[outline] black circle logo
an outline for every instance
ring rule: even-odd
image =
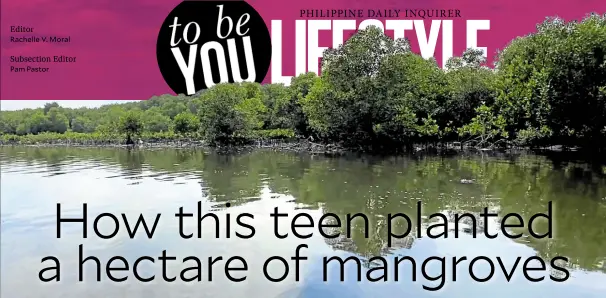
[[[253,7],[244,1],[200,1],[186,0],[177,5],[166,18],[159,32],[156,48],[156,54],[159,68],[165,81],[175,93],[180,94],[192,95],[201,90],[209,88],[219,83],[230,83],[246,81],[261,83],[267,74],[271,60],[271,40],[269,31],[263,19]]]

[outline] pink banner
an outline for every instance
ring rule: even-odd
[[[87,1],[65,0],[2,0],[2,46],[1,99],[35,100],[144,100],[153,96],[172,92],[160,73],[156,57],[156,43],[160,26],[180,0],[105,0]],[[257,0],[249,2],[264,19],[272,35],[272,43],[281,42],[281,58],[277,59],[274,50],[272,64],[280,63],[281,67],[272,66],[263,82],[281,82],[301,71],[295,68],[297,58],[307,61],[309,54],[296,57],[296,20],[306,20],[307,35],[303,38],[309,42],[309,28],[316,28],[312,21],[321,19],[342,20],[356,20],[356,27],[364,20],[378,20],[386,26],[385,32],[392,37],[397,30],[390,30],[386,20],[413,20],[414,25],[403,33],[410,40],[413,50],[427,56],[434,56],[440,65],[450,54],[459,55],[471,44],[487,50],[487,58],[490,63],[498,49],[502,49],[514,38],[533,32],[536,25],[549,16],[557,16],[567,20],[580,19],[590,12],[606,13],[606,0],[567,1],[563,0],[537,0],[533,1],[511,0],[409,1],[369,0],[347,1],[332,0],[284,1]],[[333,43],[333,28],[318,32],[318,47],[331,47]],[[333,10],[345,10],[354,15],[338,16],[326,16]],[[281,30],[279,35],[275,27],[279,22]],[[423,10],[425,16],[413,13]],[[452,29],[452,39],[447,32]]]

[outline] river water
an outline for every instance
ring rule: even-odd
[[[227,155],[211,152],[184,150],[129,151],[120,149],[1,147],[1,296],[9,298],[53,297],[310,297],[319,298],[342,297],[603,297],[606,289],[606,167],[544,156],[523,154],[495,156],[481,155],[450,157],[395,157],[385,158],[360,156],[328,157],[291,153],[260,151]],[[523,233],[522,237],[512,240],[503,234],[498,222],[507,213],[518,213],[525,222],[536,213],[548,214],[548,202],[552,202],[551,224],[553,239],[537,239],[528,235],[528,228],[507,228],[510,234]],[[284,257],[290,270],[283,281],[271,282],[264,275],[264,264],[270,257]],[[449,221],[448,236],[430,240],[425,228],[440,219],[433,213],[442,213]],[[313,219],[314,228],[296,227],[295,231],[311,237],[298,239],[290,228],[293,216],[303,212]],[[83,238],[83,223],[60,223],[61,237],[57,238],[57,204],[62,218],[82,218],[84,202],[87,210],[87,238]],[[159,214],[152,239],[148,238],[141,225],[131,240],[122,213],[132,228],[141,214],[150,230]],[[480,214],[485,209],[500,215],[484,221],[479,216],[475,226],[471,217],[453,227],[452,220],[455,214]],[[201,280],[183,282],[182,270],[197,265],[196,258],[201,262]],[[388,239],[389,226],[393,235],[402,235],[407,226],[406,221],[389,220],[388,214],[405,213],[412,225],[408,236]],[[353,261],[347,261],[342,277],[336,261],[324,268],[325,259],[335,256],[344,259],[352,255],[360,260],[360,267]],[[285,273],[285,266],[276,258],[265,269],[270,278],[278,278]],[[59,274],[59,281],[42,282],[38,272],[57,265],[53,260],[40,261],[49,255],[57,259],[60,269],[44,271],[43,279]],[[287,216],[278,219],[278,234],[289,234],[282,240],[275,235],[272,213],[276,208]],[[547,269],[523,272],[524,262],[531,260],[529,267],[541,267],[534,255],[544,260]],[[116,227],[111,218],[103,213],[113,213],[119,221],[117,235],[103,240],[96,234],[109,235]],[[544,218],[533,223],[533,231],[548,232],[549,221]],[[367,272],[373,268],[372,277],[381,276],[381,266],[386,266],[387,281],[368,281]],[[318,222],[335,224],[335,215],[342,219],[342,228],[318,229]],[[217,215],[219,232],[217,237],[213,218],[205,218],[199,228],[198,213]],[[111,262],[109,276],[127,279],[122,282],[110,281],[106,266],[112,257],[124,257]],[[95,261],[88,260],[80,267],[80,259],[92,256],[100,260],[100,282]],[[346,223],[347,214],[364,213],[368,224],[361,218]],[[471,274],[482,280],[490,275],[490,261],[496,269],[487,282],[474,281]],[[255,231],[251,238],[241,239],[235,234],[250,235],[251,230],[241,223],[252,225]],[[180,220],[175,215],[180,209],[193,215]],[[301,244],[298,255],[308,258],[297,262],[291,259]],[[296,220],[299,225],[309,224],[306,216]],[[332,235],[342,232],[339,237],[324,238],[320,232]],[[197,270],[188,270],[184,278],[195,276]],[[137,281],[136,275],[143,279],[156,277],[150,282]],[[166,256],[175,258],[162,262],[163,251]],[[228,276],[244,279],[234,283]],[[361,273],[361,281],[357,281],[358,267]],[[395,264],[398,257],[408,260]],[[224,268],[229,259],[230,272]],[[437,258],[445,258],[444,267]]]

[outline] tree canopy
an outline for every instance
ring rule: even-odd
[[[590,14],[581,21],[566,22],[557,18],[548,18],[537,26],[536,32],[515,39],[499,53],[493,69],[487,66],[480,50],[470,48],[460,56],[451,58],[442,70],[433,59],[425,59],[412,51],[406,39],[392,40],[375,27],[360,30],[341,46],[325,51],[322,61],[322,76],[306,73],[293,78],[290,85],[245,83],[237,84],[219,84],[194,96],[164,95],[139,102],[107,105],[99,108],[65,108],[51,102],[42,108],[0,112],[0,131],[5,141],[44,134],[51,136],[87,134],[115,138],[130,136],[160,136],[199,138],[213,144],[241,144],[264,138],[312,138],[319,141],[341,144],[346,147],[367,150],[410,149],[413,144],[427,143],[466,142],[481,147],[503,145],[536,146],[559,145],[597,149],[606,148],[606,15]]]

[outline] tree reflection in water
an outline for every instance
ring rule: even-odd
[[[426,156],[385,158],[358,156],[331,158],[301,154],[259,151],[229,155],[221,155],[210,152],[190,150],[132,151],[109,149],[43,148],[3,147],[0,152],[2,164],[9,162],[25,165],[45,163],[49,172],[65,171],[65,163],[82,162],[84,167],[120,166],[122,172],[117,174],[135,180],[143,176],[171,182],[171,177],[188,177],[199,181],[203,196],[221,207],[228,201],[234,206],[261,199],[261,190],[268,188],[275,194],[290,195],[299,206],[336,214],[342,219],[347,214],[364,213],[369,218],[369,238],[364,237],[364,223],[354,221],[351,238],[345,237],[343,227],[339,238],[325,240],[335,250],[351,252],[364,258],[393,254],[395,250],[409,249],[415,245],[415,229],[403,239],[392,239],[393,247],[387,247],[387,214],[401,212],[407,214],[413,222],[417,221],[415,207],[417,201],[423,201],[424,215],[441,212],[454,222],[454,213],[472,213],[477,217],[485,206],[495,210],[502,214],[517,212],[527,221],[534,214],[546,211],[548,201],[554,201],[554,238],[541,240],[525,237],[515,240],[534,249],[541,258],[550,259],[556,256],[568,256],[570,268],[606,272],[606,231],[603,224],[606,220],[606,166],[570,161],[566,159],[527,154],[494,156],[482,155],[447,157]],[[538,223],[534,228],[540,232],[547,228],[546,223]],[[401,233],[407,226],[397,224],[393,233]],[[473,230],[470,225],[460,230],[469,235]],[[478,225],[476,231],[481,234],[486,227]],[[469,179],[474,183],[461,183],[461,179]],[[330,234],[337,231],[325,230]]]

